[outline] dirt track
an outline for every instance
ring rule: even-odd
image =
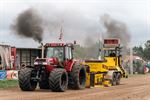
[[[69,90],[65,92],[61,93],[58,93],[52,92],[48,90],[39,90],[39,89],[33,92],[22,92],[19,88],[3,89],[0,90],[0,100],[93,100],[91,99],[96,100],[150,100],[150,74],[148,75],[143,75],[131,77],[127,79],[124,79],[122,80],[122,84],[118,86],[109,87],[105,87],[99,88],[101,87],[96,87],[91,89],[79,90]]]

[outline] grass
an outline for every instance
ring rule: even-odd
[[[4,88],[17,87],[18,85],[18,80],[0,80],[0,88]],[[129,77],[136,77],[146,75],[144,74],[136,74],[130,75],[129,73]],[[145,74],[148,75],[150,75],[150,73]]]
[[[18,80],[0,80],[0,88],[7,88],[14,87],[18,86]]]

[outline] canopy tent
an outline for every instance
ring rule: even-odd
[[[1,59],[0,64],[1,69],[11,69],[13,67],[11,57],[11,47],[8,45],[0,45],[0,57],[1,58],[0,61]]]

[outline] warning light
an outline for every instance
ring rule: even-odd
[[[104,44],[119,44],[119,40],[117,39],[104,39]]]
[[[107,46],[118,46],[120,43],[119,39],[113,38],[109,39],[104,39],[104,45]]]
[[[55,47],[64,46],[64,43],[46,43],[46,45],[44,46],[49,47]]]

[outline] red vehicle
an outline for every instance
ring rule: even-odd
[[[38,81],[39,83],[40,90],[41,89],[50,89],[53,91],[57,92],[61,92],[65,91],[68,87],[74,89],[81,89],[85,88],[86,76],[86,72],[85,67],[78,62],[73,59],[73,44],[55,43],[47,43],[46,45],[42,47],[42,58],[36,58],[34,64],[34,66],[27,66],[19,71],[19,85],[22,91],[32,91],[36,89]]]

